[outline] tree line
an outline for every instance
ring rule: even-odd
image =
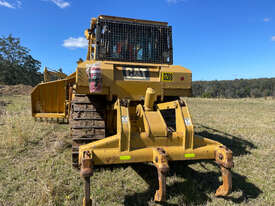
[[[224,98],[243,98],[250,97],[254,98],[271,96],[275,97],[275,78],[260,78],[258,79],[237,79],[233,80],[213,81],[193,81],[192,86],[193,96],[198,97],[215,98],[219,97]]]
[[[0,37],[0,84],[12,85],[21,84],[30,85],[34,86],[39,83],[43,80],[43,75],[39,72],[41,65],[40,61],[33,58],[30,54],[30,50],[25,47],[20,45],[20,39],[16,38],[11,35],[5,37]]]

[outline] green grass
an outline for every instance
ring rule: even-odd
[[[178,162],[170,163],[170,171],[167,178],[167,201],[164,205],[275,205],[275,101],[262,99],[237,99],[233,100],[189,98],[187,101],[192,115],[196,133],[202,136],[217,140],[224,144],[233,151],[235,166],[232,171],[233,177],[233,192],[227,198],[217,198],[213,196],[221,180],[218,167],[210,161],[198,162]],[[30,98],[25,96],[8,97],[2,96],[0,101],[11,102],[5,107],[0,106],[0,110],[5,110],[0,118],[0,205],[7,206],[38,205],[48,206],[55,205],[81,205],[83,194],[83,184],[78,171],[71,168],[71,150],[68,135],[68,125],[34,121],[31,116],[30,109]],[[158,205],[153,202],[153,198],[157,183],[156,169],[152,165],[140,164],[110,166],[96,168],[91,181],[92,197],[98,205]]]

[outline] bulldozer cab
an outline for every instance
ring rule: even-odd
[[[96,19],[92,19],[91,28],[84,33],[89,41],[89,47],[91,51],[87,59],[93,59],[99,61],[108,61],[131,62],[158,64],[173,64],[172,37],[172,27],[165,22],[148,21],[117,17],[105,16],[101,15]]]

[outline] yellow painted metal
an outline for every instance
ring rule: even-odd
[[[49,68],[45,67],[44,72],[44,82],[47,82],[59,79],[63,79],[67,77],[67,75],[62,72],[62,69],[57,70],[59,71],[52,70],[52,72]]]
[[[184,148],[191,148],[191,150],[194,146],[194,131],[191,116],[188,110],[187,103],[185,102],[181,102],[181,103],[185,105],[181,107],[180,102],[175,102],[172,104],[169,102],[167,103],[162,103],[157,105],[158,109],[161,110],[174,109],[175,111],[176,117],[175,122],[176,120],[176,125],[177,135],[183,137],[182,140],[182,144]]]
[[[132,163],[145,162],[153,162],[153,149],[157,147],[158,143],[154,146],[138,149],[134,149],[128,152],[121,152],[116,148],[108,148],[96,149],[98,148],[93,149],[93,154],[94,156],[93,161],[95,165],[116,164]],[[169,161],[184,160],[189,160],[210,159],[214,159],[215,155],[214,154],[219,144],[218,142],[210,145],[204,146],[199,147],[193,150],[189,149],[185,150],[182,146],[160,146],[168,153]],[[131,159],[125,160],[121,160],[119,156],[131,156]],[[187,154],[191,153],[195,154],[195,157],[185,157],[185,153]],[[88,147],[81,146],[81,151],[88,150]],[[201,137],[196,137],[199,138]]]
[[[65,114],[63,113],[35,113],[33,116],[33,117],[38,118],[65,118]]]
[[[89,94],[88,83],[88,77],[86,73],[87,66],[94,64],[95,62],[99,64],[102,72],[103,91],[100,94],[110,96],[110,100],[114,96],[122,99],[124,98],[128,98],[132,100],[139,100],[144,99],[144,95],[147,88],[152,88],[156,93],[156,97],[160,97],[163,99],[164,96],[192,96],[192,75],[191,71],[185,68],[180,66],[168,65],[161,65],[147,64],[123,62],[114,62],[100,61],[88,60],[79,64],[76,73],[76,89],[77,93],[84,94]],[[149,72],[149,79],[140,81],[141,80],[127,80],[123,75],[123,68],[130,66],[133,67],[138,68],[142,66],[147,68]],[[173,74],[173,80],[168,82],[166,81],[162,81],[161,78],[162,73],[168,71]]]
[[[70,105],[69,88],[75,81],[75,77],[72,75],[66,78],[66,79],[43,83],[38,84],[32,91],[31,94],[32,112],[32,116],[36,118],[68,118],[69,106]]]
[[[143,119],[144,127],[144,133],[143,130],[140,134],[141,137],[148,137],[151,135],[157,137],[162,137],[160,136],[167,137],[168,132],[167,130],[167,126],[161,114],[160,115],[160,111],[144,111],[143,107],[142,105],[138,105],[137,108],[137,116]]]
[[[80,146],[79,151],[79,162],[82,162],[83,154],[88,151],[93,157],[93,162],[95,165],[112,164],[119,164],[133,162],[152,162],[154,148],[162,147],[168,155],[168,159],[172,161],[178,160],[215,159],[215,151],[219,149],[220,143],[209,139],[196,136],[194,136],[192,121],[185,102],[180,100],[164,103],[157,104],[158,109],[155,111],[150,111],[147,113],[142,109],[142,105],[137,105],[137,115],[140,119],[146,131],[139,131],[141,133],[131,132],[131,119],[135,117],[129,116],[129,106],[122,104],[120,99],[116,101],[114,108],[117,112],[117,134],[95,142]],[[163,129],[167,131],[167,126],[160,123],[162,118],[159,112],[168,108],[175,110],[176,116],[176,130],[169,135],[167,132],[160,136],[161,130]],[[132,158],[121,158],[121,156],[129,156]],[[151,128],[157,128],[158,126],[159,130]],[[142,125],[138,125],[141,129]],[[154,113],[153,117],[151,115]]]
[[[64,80],[60,80],[46,83],[42,83],[36,86],[33,90],[31,94],[32,100],[31,98],[32,104],[32,111],[34,117],[36,113],[63,113],[65,117],[65,102],[66,98],[65,93],[66,81]]]
[[[156,100],[156,92],[151,88],[147,88],[145,96],[144,105],[145,111],[152,111],[153,109],[154,103]]]
[[[120,106],[120,100],[118,100],[113,108],[117,110],[117,130],[120,137],[118,144],[120,152],[129,151],[130,149],[130,140],[131,128],[129,112],[128,108],[125,106]]]
[[[117,100],[114,105],[114,109],[117,115],[117,131],[115,135],[84,145],[79,146],[79,161],[81,170],[80,173],[83,174],[87,170],[91,171],[94,165],[118,164],[147,162],[153,162],[158,171],[159,189],[156,191],[154,201],[166,201],[166,174],[169,169],[168,162],[180,160],[193,160],[214,159],[221,167],[223,183],[216,191],[216,196],[225,196],[230,193],[232,186],[232,179],[230,170],[233,166],[233,161],[232,152],[218,142],[205,138],[194,135],[192,120],[185,101],[179,100],[157,104],[156,109],[150,104],[155,98],[153,88],[148,88],[146,92],[144,105],[140,104],[136,106],[136,114],[131,112],[133,106],[129,100]],[[175,131],[168,132],[168,128],[162,116],[161,111],[170,110],[174,110],[176,125]],[[90,180],[85,177],[85,197],[82,205],[91,205],[90,196]],[[83,166],[86,160],[92,165],[89,169]],[[139,120],[138,123],[135,123],[136,116]]]

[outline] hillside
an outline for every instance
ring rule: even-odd
[[[275,159],[275,101],[262,99],[215,99],[187,98],[195,126],[195,130],[197,134],[217,140],[229,147],[233,151],[235,166],[232,171],[233,175],[233,192],[228,198],[215,198],[214,193],[219,184],[220,178],[219,170],[213,162],[178,162],[170,164],[170,170],[167,180],[167,205],[275,205]],[[26,96],[0,96],[0,141],[0,205],[6,206],[39,205],[43,206],[62,205],[80,205],[83,197],[83,185],[78,171],[71,169],[71,154],[70,141],[68,137],[68,125],[36,121],[32,119],[30,112],[30,98]],[[157,177],[155,169],[151,165],[139,164],[131,165],[113,166],[96,168],[91,181],[92,198],[100,205],[158,205],[153,202],[153,195],[156,188]]]

